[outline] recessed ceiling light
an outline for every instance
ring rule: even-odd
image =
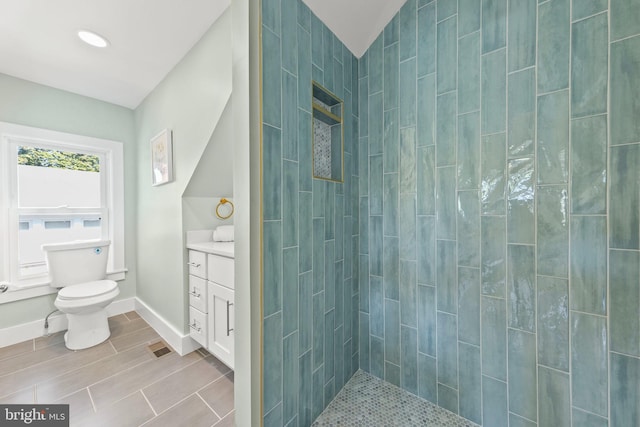
[[[93,32],[86,30],[79,30],[77,34],[80,39],[86,43],[92,46],[102,48],[106,47],[110,44],[105,38]]]

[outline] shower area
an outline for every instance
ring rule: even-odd
[[[357,59],[302,0],[261,0],[262,203],[263,337],[262,403],[264,426],[297,426],[349,424],[365,417],[362,399],[377,398],[380,407],[406,392],[418,400],[395,419],[379,419],[379,425],[585,426],[640,426],[640,23],[640,3],[636,0],[407,0],[363,55]],[[314,177],[316,98],[313,82],[340,103],[340,129],[330,131],[330,179]],[[440,412],[460,417],[438,422]]]

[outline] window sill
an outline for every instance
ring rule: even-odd
[[[58,289],[51,288],[48,279],[41,279],[43,280],[34,281],[27,284],[19,285],[9,284],[9,289],[0,295],[0,304],[8,303],[31,298],[57,293]],[[107,273],[107,279],[117,281],[121,281],[125,279],[127,269],[123,269],[119,270],[113,271]]]

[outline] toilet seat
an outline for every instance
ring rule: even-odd
[[[96,297],[109,293],[117,289],[117,282],[110,280],[100,280],[67,286],[61,289],[58,293],[58,299],[63,300],[75,300]]]

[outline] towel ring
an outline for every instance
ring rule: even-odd
[[[224,220],[229,218],[233,215],[234,211],[234,204],[229,200],[225,198],[221,198],[220,201],[217,206],[215,211],[218,218]],[[230,204],[231,208],[230,212],[226,215],[220,213],[220,207],[226,204]]]

